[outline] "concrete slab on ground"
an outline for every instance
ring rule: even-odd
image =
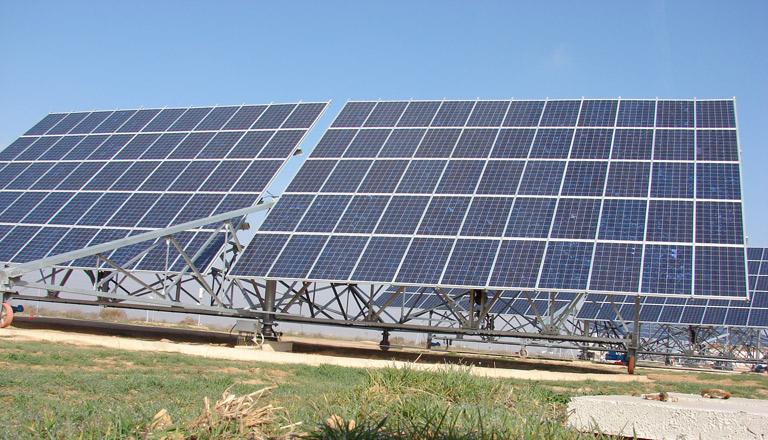
[[[677,398],[676,402],[666,401],[645,400],[641,397],[627,396],[586,396],[572,398],[568,408],[571,413],[568,421],[569,425],[584,432],[600,431],[605,434],[618,435],[648,439],[680,440],[687,439],[715,440],[734,439],[768,439],[768,400],[733,398],[725,400],[705,398],[697,395],[674,393],[669,393],[670,397]]]

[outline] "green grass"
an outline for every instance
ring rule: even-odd
[[[328,366],[279,365],[211,359],[172,354],[127,351],[41,342],[21,342],[0,337],[0,439],[98,439],[157,438],[174,434],[179,438],[240,439],[236,423],[223,423],[203,431],[189,428],[204,409],[204,397],[215,403],[227,389],[239,397],[272,385],[278,385],[264,403],[286,408],[291,422],[303,422],[297,429],[315,439],[463,439],[584,439],[601,438],[569,430],[564,424],[567,403],[572,396],[587,394],[637,394],[664,391],[697,392],[707,388],[724,388],[741,397],[766,397],[768,386],[766,375],[745,374],[663,373],[656,383],[574,382],[541,382],[479,378],[463,367],[445,366],[437,373],[410,368],[367,370]],[[176,430],[146,434],[155,414],[162,409],[167,409]],[[344,423],[325,423],[334,416]],[[273,433],[280,433],[277,425],[271,427]],[[658,372],[639,370],[654,375]]]

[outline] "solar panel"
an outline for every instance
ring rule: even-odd
[[[50,114],[0,153],[0,248],[0,262],[23,263],[144,232],[163,228],[254,205],[325,109],[328,103],[283,104],[81,112]],[[174,246],[162,241],[150,249],[152,242],[116,250],[106,257],[121,264],[136,258],[130,268],[150,271],[183,269],[184,261]],[[224,243],[223,233],[212,238],[209,227],[205,231],[186,232],[176,237],[190,257],[197,255],[197,262],[205,268]],[[94,267],[97,263],[93,257],[68,263],[73,267]]]
[[[738,300],[643,297],[640,302],[640,323],[704,326],[768,328],[768,248],[750,248],[747,251],[748,282],[750,295],[749,301]],[[580,320],[614,321],[618,320],[618,314],[606,295],[588,294],[577,316]],[[615,296],[613,300],[625,320],[633,320],[635,298],[627,296]]]
[[[287,274],[261,264],[251,265],[249,255],[259,248],[248,248],[232,272],[234,276],[346,283],[384,283],[451,288],[575,292],[615,292],[635,295],[745,297],[747,293],[745,250],[739,174],[740,165],[733,100],[579,100],[529,101],[434,101],[348,102],[317,145],[258,234],[277,234],[291,241],[300,234],[319,234],[332,239],[349,233],[366,241],[364,248],[355,243],[356,266],[333,277],[321,276],[312,267],[330,265],[319,258],[338,258],[339,252],[325,250],[337,241],[300,241],[280,252],[300,252],[307,267]],[[360,215],[362,199],[376,197],[376,202]],[[350,228],[350,217],[365,216],[358,229]]]

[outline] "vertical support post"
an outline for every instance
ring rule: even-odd
[[[276,280],[267,280],[266,282],[264,306],[264,312],[268,312],[264,316],[262,329],[265,339],[276,340],[276,334],[273,327],[275,324],[274,316],[276,299]]]
[[[627,353],[628,373],[630,374],[634,374],[637,352],[639,347],[640,327],[639,319],[640,311],[640,297],[639,295],[635,297],[635,305],[633,322],[634,322],[632,333]]]

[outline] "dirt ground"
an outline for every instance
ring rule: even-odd
[[[49,330],[7,328],[0,330],[0,338],[9,338],[13,340],[34,340],[88,346],[98,346],[123,350],[165,352],[232,360],[276,363],[281,364],[332,365],[356,368],[382,368],[390,366],[400,367],[408,365],[412,368],[430,370],[439,368],[431,364],[408,363],[399,361],[356,358],[272,351],[268,349],[244,348],[234,348],[221,346],[159,341],[150,341],[114,336],[88,335]],[[500,369],[483,367],[472,367],[472,373],[479,376],[535,380],[562,381],[583,381],[587,380],[621,382],[649,382],[650,378],[640,375],[618,374],[615,368],[606,370],[605,374],[591,373],[560,372],[537,370]],[[553,361],[528,360],[532,362],[553,364]]]

